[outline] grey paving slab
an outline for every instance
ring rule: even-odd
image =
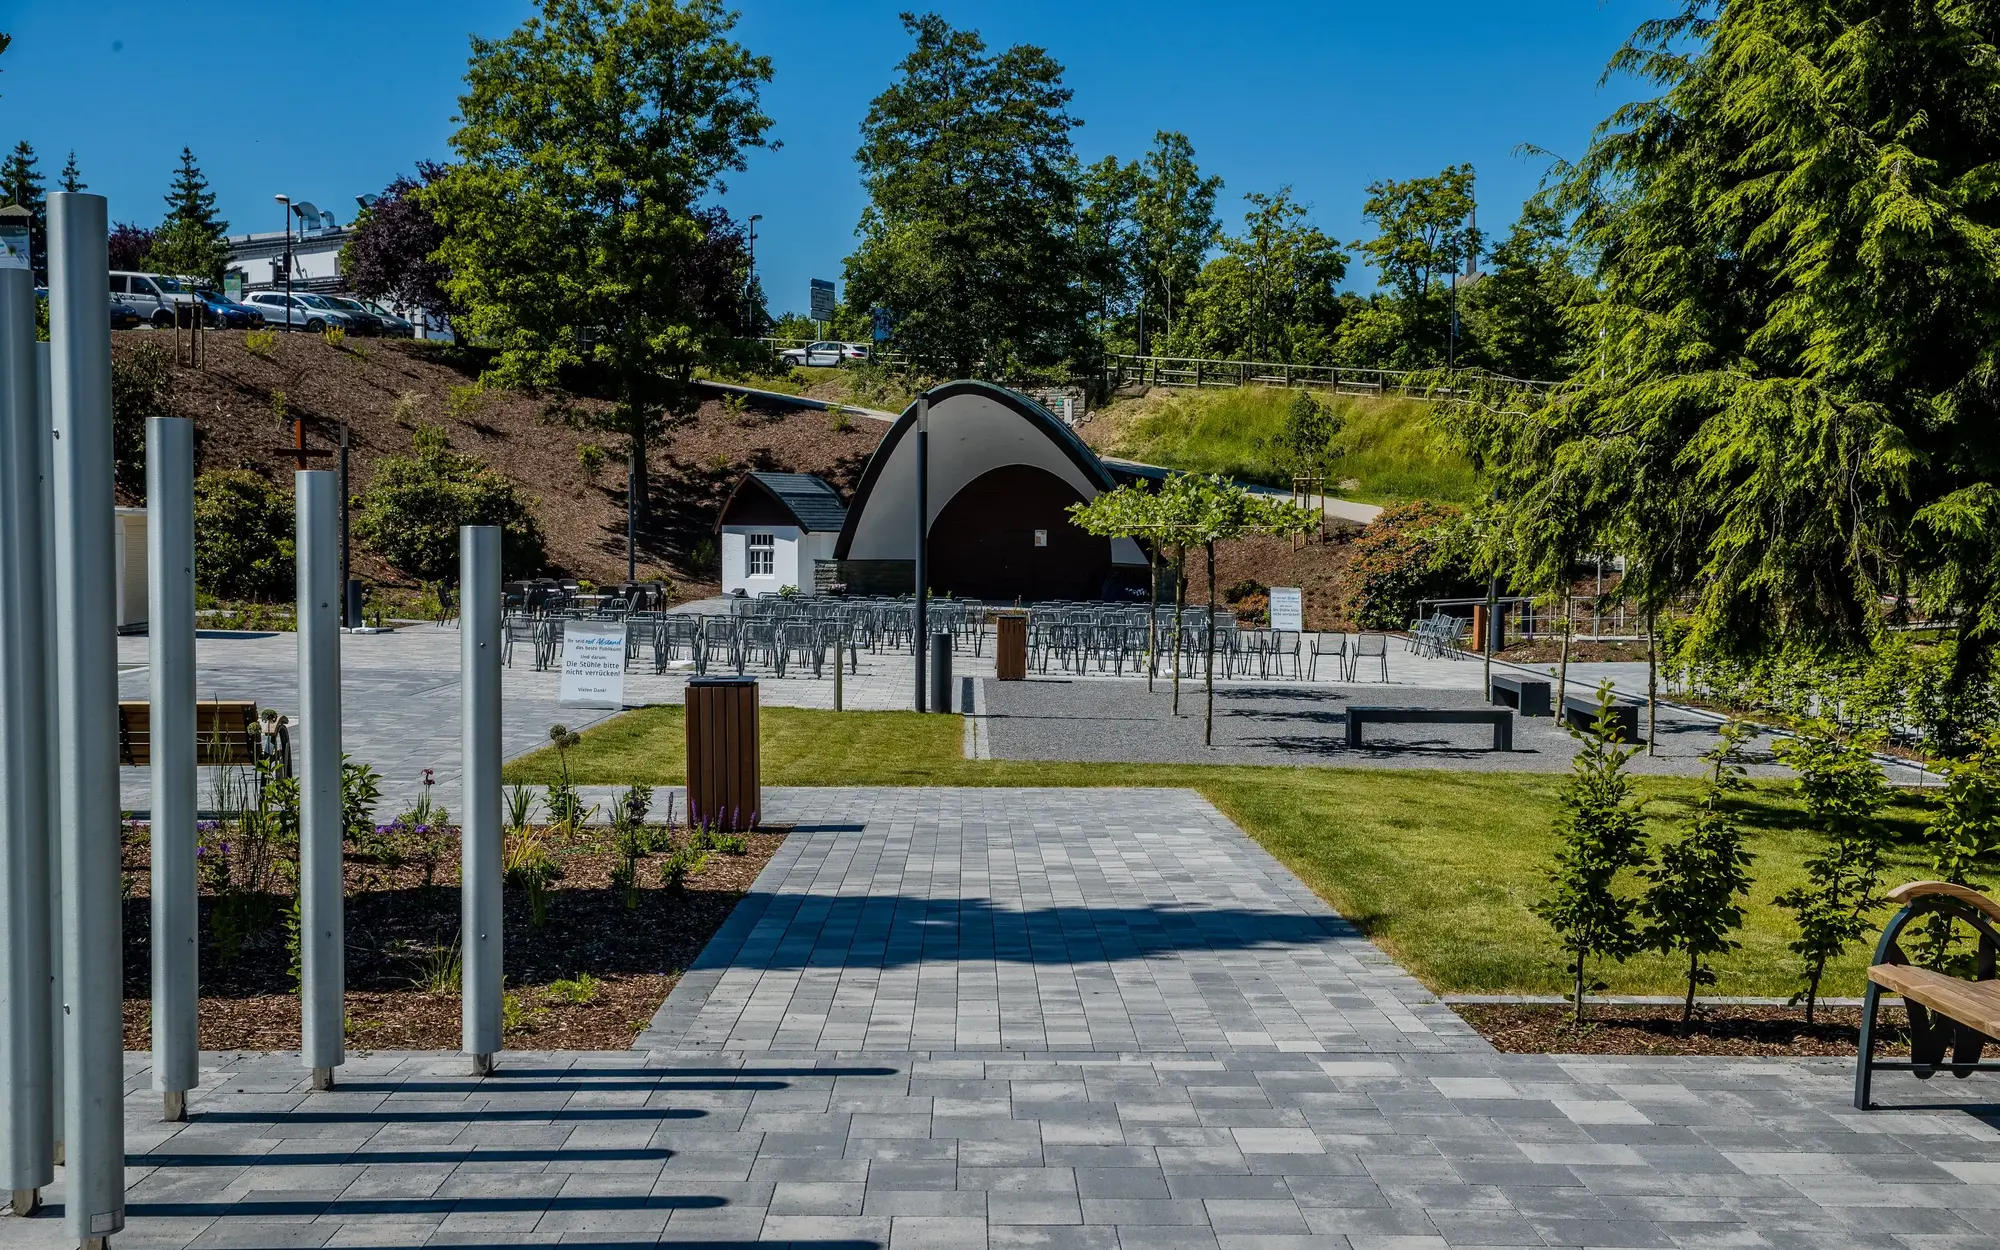
[[[772,791],[773,815],[799,823],[795,834],[632,1052],[506,1054],[496,1077],[472,1080],[457,1055],[355,1052],[332,1093],[313,1094],[297,1054],[207,1054],[188,1124],[158,1124],[145,1054],[128,1055],[129,1226],[113,1243],[125,1248],[759,1244],[1067,1250],[1352,1250],[1490,1246],[1944,1248],[2000,1245],[2000,1083],[1879,1077],[1880,1111],[1853,1111],[1847,1062],[1539,1056],[1496,1053],[1197,796],[1177,791]],[[5,1248],[62,1245],[60,1178],[44,1218],[0,1222]]]

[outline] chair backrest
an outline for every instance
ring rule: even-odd
[[[1373,657],[1387,654],[1387,635],[1363,633],[1356,638],[1355,653],[1358,657]]]

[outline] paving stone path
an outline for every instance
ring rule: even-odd
[[[784,851],[630,1052],[508,1055],[498,1077],[472,1081],[455,1055],[354,1054],[333,1093],[310,1093],[295,1055],[210,1055],[188,1125],[158,1124],[143,1055],[130,1056],[131,1225],[115,1246],[139,1248],[676,1243],[1081,1250],[1425,1250],[1488,1246],[1970,1249],[2000,1245],[2000,1087],[1884,1076],[1878,1096],[1901,1109],[1854,1113],[1846,1063],[1498,1055],[1198,797],[1181,791],[771,791],[771,817],[800,822]],[[0,1246],[62,1244],[54,1219],[0,1224]]]

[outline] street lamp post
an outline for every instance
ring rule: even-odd
[[[756,280],[755,261],[755,246],[757,238],[757,223],[762,220],[762,214],[754,214],[748,218],[748,262],[749,274],[745,292],[746,314],[746,326],[753,332],[758,328],[756,324],[756,313],[753,294]]]
[[[291,281],[292,268],[291,247],[291,204],[288,194],[276,194],[274,200],[284,206],[285,238],[283,261],[286,301],[286,331],[291,332],[293,328],[293,313]]]

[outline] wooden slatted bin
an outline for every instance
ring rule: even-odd
[[[1025,615],[1014,613],[996,615],[996,640],[995,649],[996,679],[1004,681],[1026,681],[1028,664],[1027,619]]]
[[[726,831],[748,830],[756,824],[761,810],[759,702],[757,680],[748,676],[695,677],[686,686],[686,779],[688,816],[692,823]]]

